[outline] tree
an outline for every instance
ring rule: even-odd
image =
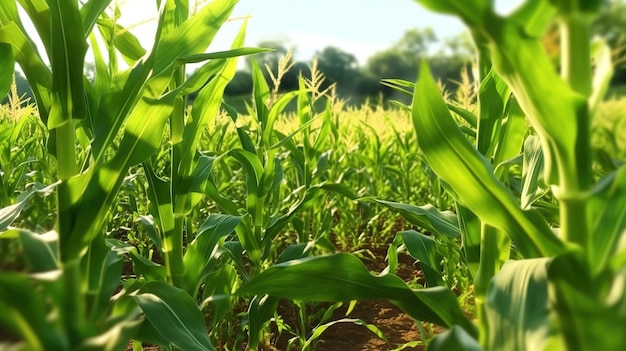
[[[337,83],[338,90],[352,90],[352,82],[358,73],[357,61],[355,56],[336,47],[329,46],[318,52],[316,54],[318,61],[318,68],[326,76],[326,86],[333,83]]]
[[[416,74],[419,61],[428,54],[431,44],[436,43],[437,39],[432,29],[416,29],[407,30],[403,37],[392,46],[385,50],[375,54],[367,61],[367,69],[373,74],[382,78],[397,78],[414,80]]]

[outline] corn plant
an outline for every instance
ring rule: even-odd
[[[34,25],[50,65],[46,65],[20,18],[17,1],[3,1],[0,5],[0,65],[3,69],[0,79],[0,91],[6,92],[6,68],[18,62],[32,87],[40,117],[48,130],[47,151],[56,158],[56,182],[48,185],[48,191],[56,191],[57,213],[54,227],[41,232],[12,228],[2,233],[2,238],[18,238],[30,264],[28,273],[8,272],[0,277],[2,314],[0,325],[21,340],[24,348],[34,350],[104,349],[115,350],[122,348],[130,337],[153,340],[169,349],[171,344],[183,349],[214,350],[206,333],[201,312],[192,297],[183,289],[183,260],[180,216],[168,224],[162,232],[162,242],[167,261],[165,276],[168,281],[129,281],[117,295],[124,254],[129,248],[106,238],[105,231],[108,213],[131,166],[147,162],[159,146],[165,125],[169,123],[175,149],[174,156],[183,166],[180,173],[173,173],[175,186],[188,187],[187,178],[198,161],[193,146],[202,125],[214,110],[194,113],[185,129],[184,97],[195,90],[208,97],[198,102],[206,104],[214,94],[219,97],[233,68],[233,57],[255,51],[239,48],[243,40],[243,29],[232,51],[209,54],[204,53],[221,25],[227,20],[237,0],[219,0],[211,2],[189,19],[189,1],[157,1],[158,21],[153,48],[145,50],[134,35],[121,26],[105,10],[111,1],[31,0],[18,2]],[[95,81],[86,80],[83,71],[88,46],[92,50],[95,61]],[[184,73],[185,64],[205,62],[204,66],[187,80]],[[177,215],[193,204],[193,200],[183,198],[175,208]],[[3,216],[14,216],[18,205],[3,208]],[[123,69],[118,62],[119,54],[130,68]],[[193,278],[187,285],[196,286]],[[157,185],[150,188],[158,193]]]
[[[439,309],[444,305],[452,311],[457,309],[454,299],[419,303],[421,294],[439,292],[438,287],[406,291],[391,275],[371,276],[350,255],[342,254],[305,259],[295,264],[274,267],[241,288],[241,294],[262,291],[280,296],[325,300],[388,298],[418,319],[441,324],[451,328],[430,342],[428,350],[528,350],[591,349],[622,350],[626,344],[621,328],[626,322],[624,284],[625,265],[623,241],[626,225],[624,189],[626,170],[622,165],[598,179],[592,171],[593,157],[590,141],[590,124],[605,93],[611,75],[610,52],[602,42],[592,45],[589,36],[589,20],[599,5],[599,1],[526,1],[510,15],[502,16],[494,13],[492,1],[420,1],[423,5],[433,10],[460,17],[471,30],[479,52],[478,78],[480,82],[477,114],[445,103],[426,63],[422,64],[414,90],[411,111],[419,145],[430,167],[456,202],[456,214],[424,213],[424,208],[410,209],[423,214],[422,222],[437,232],[450,227],[462,240],[465,260],[473,278],[479,325],[477,329],[462,316],[443,314]],[[552,21],[559,22],[562,41],[560,75],[541,45],[541,36]],[[438,283],[430,248],[419,255],[422,266],[430,267],[429,282]],[[278,283],[293,287],[306,282],[336,287],[332,292],[278,287]],[[318,273],[332,269],[336,272],[321,278]],[[421,238],[422,248],[434,247]],[[405,299],[416,299],[408,306],[403,304]],[[459,124],[452,112],[465,121]],[[530,134],[526,127],[526,120],[532,127]]]

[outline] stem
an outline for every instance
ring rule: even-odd
[[[180,216],[175,216],[174,222],[175,224],[173,233],[170,239],[171,249],[168,254],[168,261],[169,271],[171,275],[172,284],[177,287],[182,287],[183,283],[184,270],[183,259],[183,237],[184,217]]]
[[[76,159],[75,142],[75,132],[74,125],[71,119],[56,128],[57,144],[57,160],[58,178],[63,181],[64,181],[77,174],[78,170]]]
[[[587,247],[587,209],[586,202],[592,181],[591,167],[592,163],[590,140],[590,113],[587,103],[577,107],[577,137],[575,150],[568,150],[567,161],[568,167],[561,172],[560,177],[561,188],[558,192],[557,196],[561,202],[560,210],[561,220],[561,232],[565,241],[576,243],[583,248]],[[562,75],[572,90],[580,94],[586,99],[592,94],[592,81],[590,35],[588,23],[583,14],[576,12],[565,14],[561,20]]]
[[[62,305],[63,307],[61,312],[64,326],[67,328],[67,334],[69,339],[70,345],[79,345],[83,339],[81,331],[81,326],[85,325],[84,320],[84,299],[83,290],[81,282],[81,275],[80,258],[76,260],[62,264],[63,276],[63,287],[61,293]]]
[[[474,282],[474,290],[476,309],[481,331],[479,343],[485,347],[489,338],[489,327],[485,313],[485,304],[489,283],[500,268],[499,260],[498,233],[497,229],[489,226],[482,222],[481,225],[481,241],[480,246],[481,250],[479,267]]]

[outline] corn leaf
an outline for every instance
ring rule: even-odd
[[[507,262],[490,283],[487,298],[485,305],[487,322],[489,326],[495,326],[488,331],[488,350],[544,350],[550,337],[550,316],[548,290],[547,269],[550,259],[542,258]]]
[[[6,331],[23,339],[29,350],[41,351],[50,349],[59,350],[71,350],[69,342],[59,330],[51,326],[48,321],[49,311],[47,306],[48,302],[39,292],[32,280],[25,276],[14,272],[3,272],[0,276],[0,307],[2,311],[0,315],[0,324]]]
[[[199,286],[210,271],[209,268],[214,262],[214,252],[220,239],[232,233],[241,221],[242,217],[233,216],[221,214],[210,214],[202,224],[198,230],[196,237],[188,246],[183,259],[185,270],[185,275],[183,278],[183,287],[193,298],[197,294]]]
[[[374,201],[400,213],[404,218],[412,224],[420,227],[434,233],[446,236],[450,238],[458,238],[460,235],[458,220],[455,214],[449,211],[440,211],[431,205],[417,206],[381,200],[374,199]]]
[[[202,314],[190,296],[182,290],[163,282],[148,282],[142,286],[133,297],[144,313],[147,319],[161,335],[161,336],[180,349],[194,351],[212,351],[217,350],[211,343],[205,328]]]
[[[15,61],[12,49],[10,45],[6,43],[0,43],[0,97],[4,97],[8,92],[12,83],[13,76],[14,72]]]
[[[51,51],[48,52],[52,69],[54,73],[52,81],[52,106],[50,119],[48,123],[49,129],[53,129],[64,123],[73,119],[84,119],[86,114],[85,93],[83,75],[83,68],[87,45],[84,34],[82,19],[77,2],[72,0],[48,0],[51,23],[50,33],[51,37]]]
[[[476,145],[478,151],[484,155],[487,159],[491,159],[493,155],[498,139],[500,127],[500,122],[504,115],[504,109],[508,102],[510,94],[508,87],[492,69],[480,83],[478,94],[479,114]]]
[[[420,267],[424,274],[428,287],[442,286],[446,286],[441,274],[439,266],[439,262],[437,262],[437,243],[433,238],[425,235],[414,230],[399,231],[397,235],[401,236],[402,240],[406,246],[407,250],[411,257],[412,257],[420,262]]]
[[[435,336],[428,346],[427,351],[485,351],[480,345],[469,333],[459,326],[453,326],[451,329]]]
[[[390,274],[376,276],[370,273],[358,258],[348,253],[340,253],[331,255],[295,260],[272,266],[252,279],[236,292],[240,295],[258,295],[267,294],[278,297],[297,300],[340,302],[351,300],[369,300],[384,299],[394,303],[412,317],[418,320],[435,323],[444,326],[460,325],[476,334],[475,326],[464,316],[452,291],[442,287],[412,290],[398,277]]]
[[[419,145],[434,172],[455,190],[462,204],[470,209],[486,222],[505,231],[513,240],[525,257],[555,254],[564,250],[563,245],[553,233],[544,220],[537,213],[530,211],[522,211],[509,190],[495,178],[491,164],[480,154],[476,151],[463,135],[451,115],[440,94],[426,62],[423,62],[416,88],[412,110],[414,123]]]
[[[594,234],[588,237],[589,243],[589,260],[590,266],[594,275],[598,274],[603,271],[612,258],[617,252],[620,247],[620,242],[622,242],[626,236],[626,166],[622,166],[619,170],[608,175],[599,182],[589,202],[589,221],[591,227],[589,232]]]
[[[83,21],[84,37],[88,37],[92,31],[93,28],[98,18],[104,12],[111,2],[111,0],[89,0],[82,5],[80,9],[81,14]]]

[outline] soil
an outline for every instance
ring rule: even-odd
[[[364,327],[349,323],[338,323],[329,328],[322,336],[322,342],[317,343],[316,351],[344,351],[351,350],[374,351],[393,350],[407,343],[420,340],[420,334],[416,325],[416,321],[388,301],[362,301],[357,303],[349,318],[360,318],[367,323],[376,325],[386,336],[388,343],[377,337]],[[397,275],[407,282],[423,282],[423,276],[419,267],[410,256],[400,254],[399,259],[399,265]],[[387,266],[384,260],[386,255],[386,248],[371,248],[366,250],[376,258],[363,261],[371,272],[379,273]],[[335,319],[343,318],[345,311],[345,307],[335,312]],[[424,350],[423,345],[412,347],[407,347],[402,350]]]
[[[337,323],[330,327],[323,333],[315,347],[316,351],[385,351],[397,349],[408,343],[421,340],[420,332],[414,320],[394,305],[386,301],[359,301],[355,306],[350,314],[346,316],[347,303],[335,311],[330,321],[345,318],[358,318],[369,324],[377,326],[387,338],[387,343],[371,332],[365,327],[351,323]],[[397,275],[404,280],[416,284],[423,283],[423,275],[418,263],[407,254],[400,254]],[[385,261],[386,247],[373,247],[362,251],[363,261],[370,271],[377,274],[384,270],[387,265]],[[293,336],[284,332],[270,347],[266,347],[264,351],[286,351],[288,340]],[[280,314],[288,324],[295,323],[296,315],[289,303],[285,302],[280,304]],[[425,350],[421,344],[414,346],[406,346],[401,350]],[[159,350],[154,346],[145,345],[143,350]],[[444,330],[438,327],[434,327],[435,334]],[[132,349],[132,344],[128,345],[127,351]],[[428,339],[433,335],[427,335]]]

